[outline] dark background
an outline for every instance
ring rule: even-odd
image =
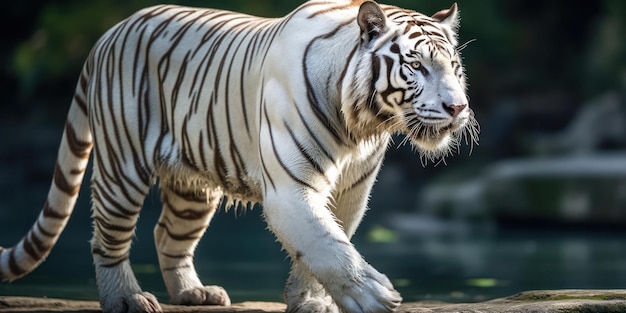
[[[626,221],[626,2],[619,0],[586,1],[460,0],[461,20],[460,43],[473,40],[462,52],[468,77],[470,102],[481,125],[480,145],[470,151],[465,145],[458,154],[447,158],[445,163],[424,166],[409,147],[392,147],[372,197],[370,213],[354,239],[367,258],[387,272],[408,299],[481,300],[525,289],[550,288],[618,288],[626,286],[626,244],[622,242]],[[0,48],[0,89],[4,98],[0,110],[0,245],[9,246],[21,238],[38,214],[50,183],[57,147],[80,68],[93,43],[105,30],[138,9],[158,2],[146,0],[70,0],[48,1],[25,0],[4,2],[2,37]],[[198,251],[203,262],[198,271],[235,291],[235,299],[278,300],[289,263],[255,211],[219,214]],[[47,262],[27,279],[0,286],[0,293],[95,298],[88,242],[90,235],[88,184],[84,184],[74,218]],[[144,286],[162,296],[164,292],[156,268],[150,232],[158,215],[159,197],[156,191],[147,199],[132,257]],[[281,16],[295,8],[300,1],[272,0],[194,1],[172,1],[172,3],[228,9],[270,17]],[[430,14],[453,4],[440,1],[390,0],[386,3]]]

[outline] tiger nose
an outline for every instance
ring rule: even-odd
[[[443,107],[444,109],[450,116],[455,117],[464,110],[467,106],[467,104],[458,105],[456,104],[449,104],[443,103]]]

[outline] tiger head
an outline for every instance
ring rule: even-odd
[[[343,109],[347,122],[356,128],[384,130],[404,134],[405,138],[426,157],[431,159],[445,156],[457,147],[464,135],[473,143],[478,139],[478,125],[469,106],[466,91],[466,80],[457,45],[458,12],[456,4],[429,17],[416,12],[392,7],[381,7],[373,1],[366,1],[360,7],[357,18],[361,34],[356,69],[352,78],[352,101],[344,102]]]

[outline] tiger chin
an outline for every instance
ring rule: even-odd
[[[16,246],[0,249],[0,280],[12,281],[31,272],[47,257],[70,217],[91,155],[93,166],[91,181],[93,232],[91,246],[101,306],[104,312],[162,312],[158,299],[141,289],[129,263],[130,247],[144,198],[154,184],[160,186],[163,209],[154,233],[160,268],[172,304],[192,305],[231,305],[227,292],[219,286],[203,285],[193,265],[194,251],[221,202],[240,204],[261,203],[265,220],[293,261],[284,296],[288,312],[393,312],[403,300],[388,278],[369,265],[350,242],[367,208],[368,197],[393,134],[400,133],[425,158],[441,158],[457,147],[464,136],[471,142],[478,141],[478,125],[467,101],[465,77],[457,43],[458,13],[456,4],[431,16],[370,1],[308,1],[283,18],[266,19],[228,11],[165,5],[144,8],[111,28],[98,40],[85,62],[69,110],[47,199],[35,224]]]

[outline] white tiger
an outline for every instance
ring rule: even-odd
[[[457,147],[463,134],[476,142],[478,128],[465,91],[465,77],[457,46],[458,13],[456,4],[429,17],[413,11],[362,0],[308,1],[284,18],[270,19],[219,10],[163,5],[143,9],[107,31],[95,45],[85,64],[70,108],[47,201],[34,226],[16,246],[0,249],[0,279],[11,281],[30,273],[48,255],[72,212],[89,156],[93,148],[92,198],[94,234],[91,242],[101,303],[104,312],[158,312],[162,310],[155,296],[142,291],[130,267],[129,251],[140,209],[150,186],[159,182],[164,208],[154,232],[161,271],[173,304],[231,304],[228,295],[220,286],[203,286],[193,266],[194,249],[223,198],[233,204],[261,203],[267,223],[292,259],[292,270],[286,286],[285,299],[289,312],[393,312],[402,300],[388,279],[364,261],[350,241],[366,209],[368,196],[393,133],[401,133],[425,156],[437,158]]]

